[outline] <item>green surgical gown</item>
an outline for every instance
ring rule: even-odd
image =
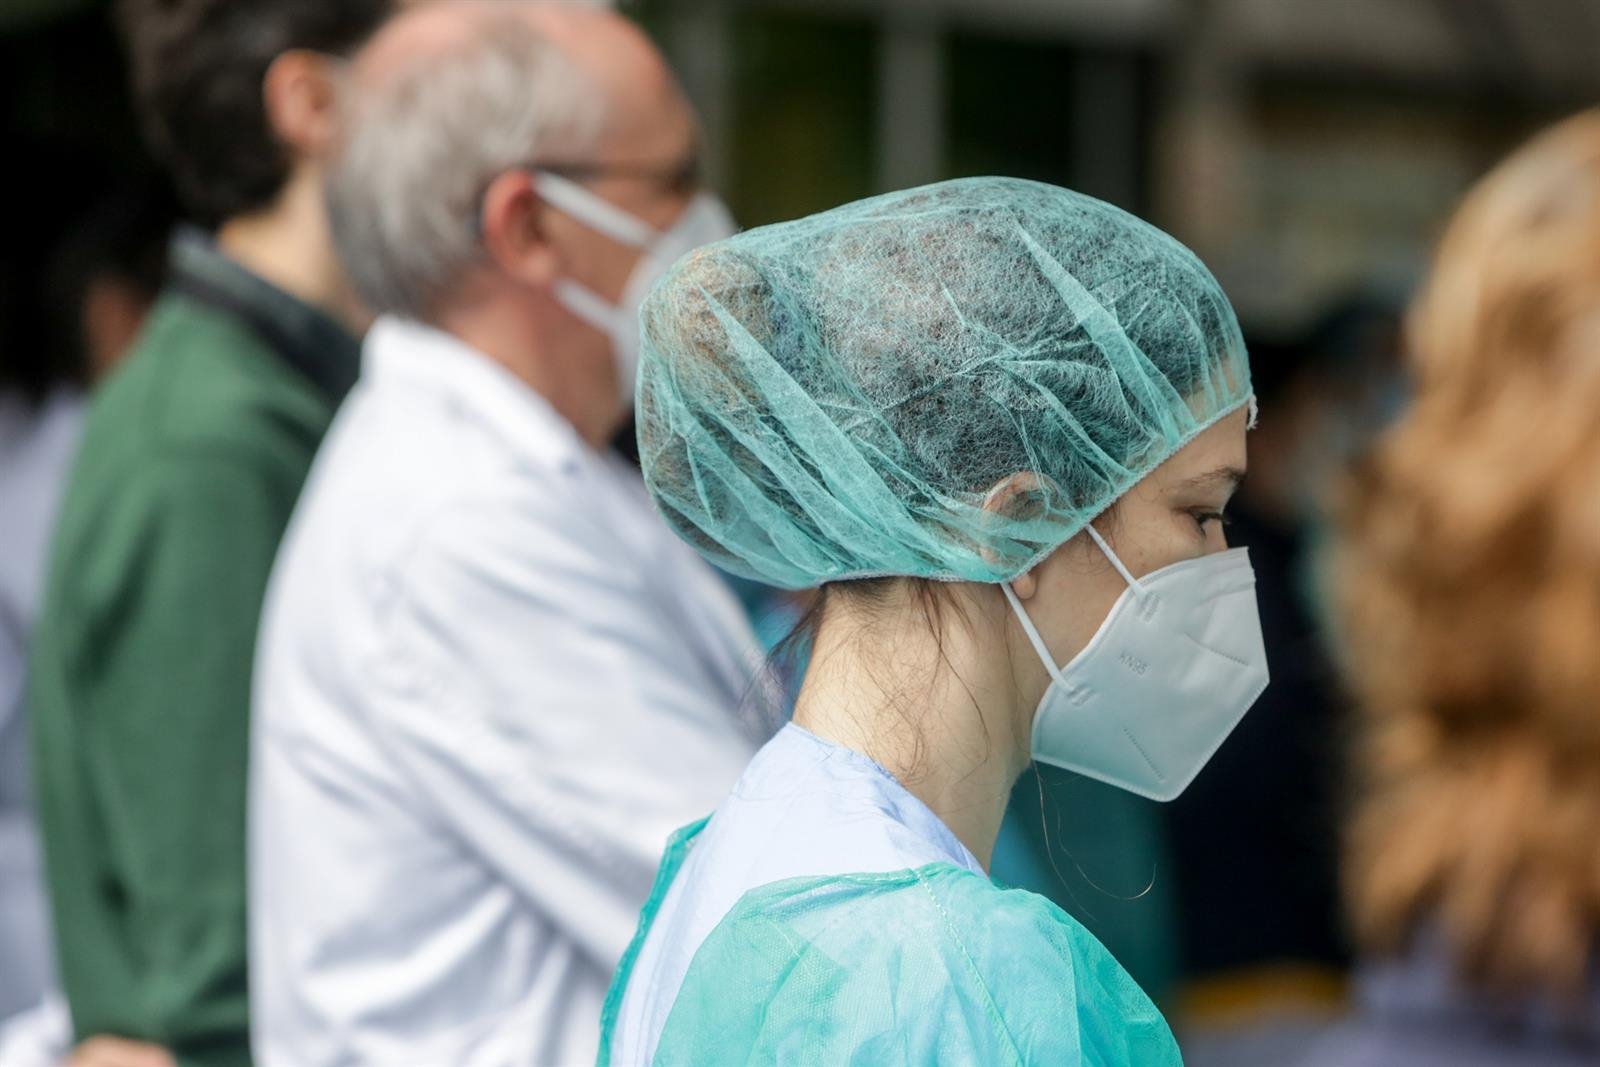
[[[1160,1012],[1110,954],[1076,921],[1040,895],[1006,888],[949,863],[892,872],[788,879],[748,891],[696,951],[656,1046],[656,1065],[835,1064],[889,1065],[964,1064],[1135,1065],[1145,1067],[1182,1064],[1176,1044]],[[704,826],[703,821],[679,831],[670,844],[635,940],[622,961],[605,1007],[599,1064],[611,1064],[611,1039],[632,967],[668,889]]]

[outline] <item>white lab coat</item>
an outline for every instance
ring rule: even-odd
[[[311,473],[270,583],[256,662],[250,798],[251,1009],[254,1052],[263,1067],[339,1064],[571,1064],[593,1062],[602,1001],[671,831],[712,809],[771,729],[740,709],[757,664],[753,635],[727,587],[656,517],[634,470],[587,447],[540,397],[499,366],[447,335],[413,324],[381,319],[367,338],[362,381],[339,414]]]

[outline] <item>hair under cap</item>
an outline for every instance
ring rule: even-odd
[[[1199,432],[1252,399],[1249,366],[1235,314],[1214,278],[1192,253],[1170,236],[1117,208],[1067,189],[1011,178],[971,178],[887,194],[794,221],[752,230],[692,253],[674,266],[643,305],[638,431],[645,481],[669,525],[714,563],[738,575],[792,589],[848,578],[891,575],[994,583],[1010,580],[1049,554]]]

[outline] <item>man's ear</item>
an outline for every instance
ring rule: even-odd
[[[293,49],[280,54],[270,65],[263,80],[263,103],[270,127],[277,138],[296,155],[321,158],[331,150],[337,134],[339,105],[339,89],[343,63],[334,57],[304,49]]]
[[[532,176],[527,171],[514,170],[501,173],[489,185],[482,200],[479,218],[482,241],[487,255],[497,268],[531,287],[548,288],[559,275],[556,252],[541,221],[544,205],[535,188]]]

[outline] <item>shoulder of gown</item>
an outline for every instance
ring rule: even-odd
[[[1128,974],[1083,926],[1037,893],[1002,888],[979,875],[942,863],[899,872],[789,879],[747,893],[697,951],[657,1046],[656,1064],[839,1062],[885,1064],[969,1063],[1010,1064],[1181,1065],[1178,1048],[1162,1015]]]

